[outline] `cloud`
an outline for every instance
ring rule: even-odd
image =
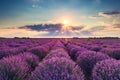
[[[44,31],[49,33],[47,34],[43,34],[43,36],[69,36],[69,37],[78,35],[80,31],[85,27],[83,26],[67,26],[67,27],[62,24],[39,24],[37,25],[29,25],[21,27],[19,27],[19,29],[23,29],[33,31],[39,32],[43,32]],[[38,35],[39,37],[39,34]]]
[[[37,31],[31,31],[23,29],[15,28],[0,28],[0,37],[38,37],[37,35],[39,34],[39,38],[40,37],[45,37],[41,35],[44,35],[49,33],[45,31],[35,32]]]
[[[60,24],[46,24],[42,25],[44,24],[41,24],[37,25],[28,25],[21,27],[18,28],[22,29],[26,29],[34,31],[53,31],[51,32],[58,30],[60,30],[62,25]]]
[[[32,0],[32,8],[41,8],[43,7],[39,4],[44,0]]]
[[[111,22],[100,22],[101,25],[108,29],[108,28],[112,30],[117,29],[115,28],[120,28],[120,22],[118,22],[119,20],[118,21],[114,20]]]
[[[88,17],[91,19],[95,19],[99,16],[92,16]]]
[[[107,18],[111,18],[111,17],[120,15],[120,11],[114,11],[112,12],[100,12],[99,11],[98,16]]]
[[[90,31],[96,38],[96,36],[99,37],[106,37],[104,36],[109,37],[120,37],[120,24],[112,23],[114,22],[108,23],[103,22],[102,24],[101,22],[101,25],[94,27],[93,27],[87,30]]]
[[[111,15],[108,15],[103,12],[99,12],[98,16],[107,18],[111,18]]]
[[[116,12],[111,12],[105,13],[103,14],[110,15],[116,15],[120,14],[120,11],[114,11]]]
[[[80,33],[85,36],[98,36],[95,34],[94,33],[98,32],[102,32],[103,29],[104,31],[106,27],[104,26],[95,26],[97,27],[92,27],[85,30],[82,30]]]
[[[116,28],[120,28],[120,24],[113,24],[113,27]]]
[[[32,7],[33,8],[38,8],[40,6],[38,5],[33,4]]]
[[[120,34],[119,36],[120,32],[120,24],[116,24],[102,25],[97,26],[93,27],[83,26],[69,26],[67,30],[64,30],[64,26],[61,24],[41,24],[37,25],[29,25],[20,27],[12,28],[0,29],[0,37],[40,37],[44,38],[48,37],[46,38],[50,37],[48,38],[61,37],[75,37],[73,36],[80,37],[98,37],[102,36],[100,37],[105,36],[118,36],[119,38]]]
[[[62,24],[41,24],[37,25],[29,25],[21,27],[18,28],[22,29],[26,29],[36,31],[43,31],[54,32],[58,31],[58,32],[64,29],[64,25]],[[84,28],[83,26],[68,26],[69,29],[74,31],[75,30],[80,30]]]
[[[85,30],[81,31],[81,34],[85,36],[88,36],[92,35],[92,32],[88,30]]]
[[[110,18],[115,17],[119,17],[120,15],[120,10],[116,11],[108,12],[99,12],[97,16],[91,16],[88,18],[92,19],[95,19],[99,17]]]
[[[105,29],[107,27],[105,26],[98,26],[90,28],[90,31],[100,31]]]
[[[71,30],[74,30],[72,31],[77,30],[78,31],[83,29],[85,27],[83,26],[78,26],[74,27],[71,27]]]

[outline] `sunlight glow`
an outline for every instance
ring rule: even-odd
[[[64,20],[63,19],[62,24],[64,24],[64,26],[68,26],[69,25],[69,21],[68,20]]]
[[[71,27],[70,20],[64,19],[62,20],[61,21],[62,25],[63,24],[62,28],[62,32],[61,33],[65,35],[69,34],[68,33],[71,29]]]

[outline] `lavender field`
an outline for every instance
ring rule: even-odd
[[[119,62],[120,56],[120,39],[85,39],[61,38],[57,39],[53,38],[40,38],[22,39],[9,38],[5,39],[0,39],[0,80],[120,80],[120,60]]]
[[[120,80],[120,0],[0,0],[0,80]]]

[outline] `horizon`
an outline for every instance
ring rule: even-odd
[[[73,0],[11,0],[13,1],[7,0],[1,0],[0,3],[0,37],[12,38],[15,37],[22,37],[41,38],[68,38],[79,37],[81,38],[86,37],[84,38],[93,37],[120,37],[120,5],[119,7],[120,0]]]

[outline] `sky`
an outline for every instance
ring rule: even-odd
[[[120,37],[120,0],[0,0],[0,37],[46,37],[50,38],[55,37]]]

